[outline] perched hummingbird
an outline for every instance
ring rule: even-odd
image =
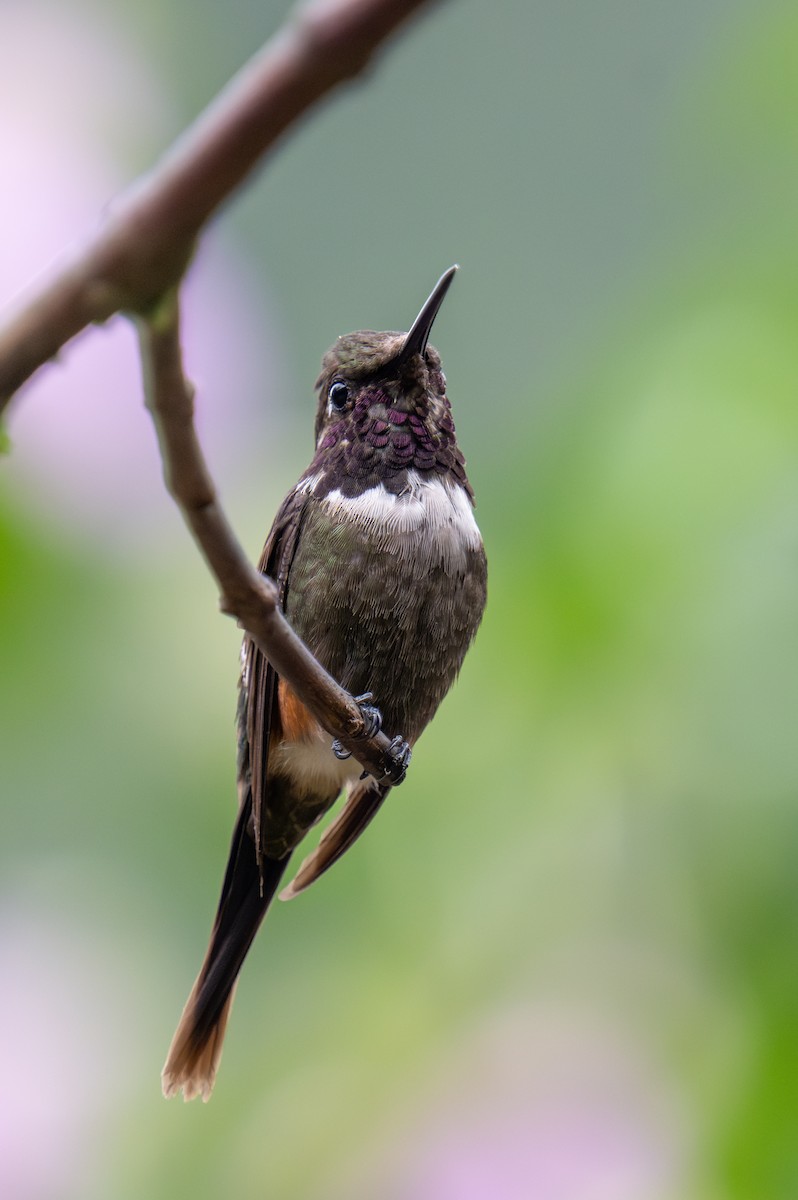
[[[287,618],[325,669],[362,703],[375,729],[381,721],[405,760],[457,675],[481,619],[486,599],[486,557],[473,513],[473,495],[457,441],[439,355],[428,343],[429,332],[457,268],[452,266],[440,279],[408,333],[363,331],[341,336],[323,358],[315,429],[316,452],[305,474],[281,504],[258,566],[276,582]],[[239,971],[296,846],[346,789],[346,804],[281,898],[290,898],[311,884],[356,841],[389,792],[392,783],[364,774],[361,765],[334,742],[250,640],[244,638],[237,721],[239,813],[208,951],[174,1036],[162,1074],[163,1094],[209,1099],[220,1060],[223,1038]]]

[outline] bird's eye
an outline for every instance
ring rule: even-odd
[[[328,399],[332,408],[339,410],[343,409],[349,398],[349,388],[345,383],[339,380],[332,383],[328,392]]]

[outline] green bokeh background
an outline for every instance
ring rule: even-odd
[[[157,1074],[212,919],[234,809],[232,717],[239,637],[215,611],[214,589],[164,498],[154,548],[114,546],[47,510],[46,485],[11,417],[14,469],[0,479],[0,943],[6,944],[4,1060],[27,1048],[0,1086],[0,1116],[16,1140],[4,1192],[10,1200],[193,1197],[426,1200],[793,1200],[798,1194],[798,605],[798,7],[773,1],[462,3],[439,6],[392,45],[366,82],[338,96],[305,124],[210,234],[246,261],[273,310],[276,362],[264,353],[261,402],[281,441],[241,480],[229,465],[221,482],[253,556],[277,504],[309,459],[315,371],[322,349],[347,328],[406,326],[443,267],[463,264],[436,328],[491,564],[489,613],[460,681],[418,749],[410,777],[351,856],[296,904],[276,907],[245,968],[216,1093],[209,1107],[163,1102]],[[172,105],[155,120],[131,110],[100,145],[128,179],[145,167],[281,20],[284,4],[61,0],[58,18],[87,39],[101,25],[145,63]],[[36,243],[36,223],[19,218],[9,238]],[[87,341],[49,371],[65,380]],[[0,31],[22,8],[2,0]]]

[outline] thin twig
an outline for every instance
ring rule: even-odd
[[[104,321],[118,311],[145,313],[181,280],[204,225],[291,125],[338,84],[361,73],[382,41],[417,9],[431,0],[318,0],[298,8],[283,29],[248,63],[155,167],[116,202],[99,230],[32,288],[0,324],[0,416],[17,388],[89,324]]]
[[[0,326],[0,414],[22,383],[86,326],[123,311],[133,315],[138,329],[147,399],[158,434],[166,482],[221,590],[221,609],[234,617],[320,722],[375,776],[401,782],[403,772],[384,733],[366,739],[363,715],[355,700],[327,674],[288,624],[279,607],[275,585],[251,566],[222,510],[197,439],[193,421],[193,390],[185,377],[180,349],[178,291],[197,239],[208,220],[289,127],[336,84],[361,72],[380,43],[409,15],[428,0],[319,0],[301,9],[225,89],[149,175],[133,186],[113,207],[103,226],[38,284]]]
[[[355,701],[321,666],[281,614],[274,583],[252,567],[223,512],[197,438],[193,418],[193,389],[184,374],[181,355],[177,291],[172,291],[150,315],[136,318],[143,368],[147,405],[154,421],[164,467],[164,479],[221,590],[221,609],[234,617],[332,737],[337,737],[362,765],[379,779],[388,778],[400,783],[404,773],[390,752],[391,740],[382,732],[365,739],[363,714]]]

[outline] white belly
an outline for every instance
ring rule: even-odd
[[[289,743],[283,742],[273,751],[270,766],[277,773],[293,780],[300,792],[309,795],[316,795],[335,790],[339,792],[358,778],[362,772],[362,765],[353,757],[342,761],[337,758],[332,749],[332,735],[320,728],[319,734],[313,738]]]

